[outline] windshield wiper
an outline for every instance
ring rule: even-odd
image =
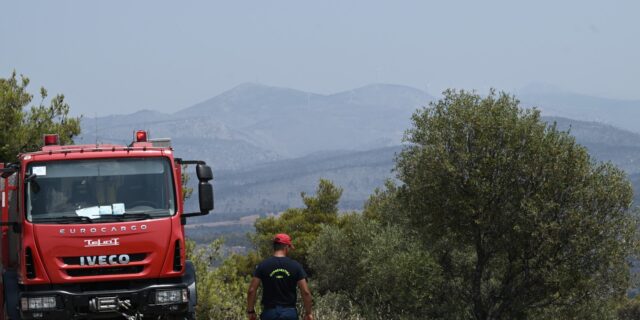
[[[101,221],[130,221],[145,220],[150,219],[152,218],[151,214],[139,212],[141,213],[127,213],[120,215],[102,215],[98,218],[95,218]]]
[[[126,211],[124,215],[132,215],[145,214],[149,215],[158,214],[162,213],[169,214],[169,209],[153,209],[151,210],[136,210]]]
[[[154,209],[152,210],[145,210],[127,211],[123,214],[100,215],[99,217],[93,219],[94,221],[99,220],[100,222],[113,221],[133,221],[144,220],[162,217],[169,217],[170,215],[169,209]],[[163,213],[165,215],[159,215]]]
[[[36,222],[47,222],[64,224],[77,223],[93,223],[93,220],[91,218],[84,216],[60,216],[58,217],[51,217],[35,218],[31,221],[38,223]]]

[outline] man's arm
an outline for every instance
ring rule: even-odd
[[[257,277],[253,277],[251,283],[250,283],[247,295],[247,312],[254,311],[253,313],[249,313],[249,319],[256,319],[255,308],[256,299],[258,286],[260,285],[261,280]]]
[[[300,279],[297,284],[300,290],[303,301],[305,311],[305,315],[304,319],[307,320],[311,320],[313,319],[312,312],[312,297],[311,292],[308,286],[306,279]]]

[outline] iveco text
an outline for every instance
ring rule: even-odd
[[[127,264],[131,261],[129,255],[125,254],[119,255],[113,255],[105,256],[107,255],[95,256],[80,256],[80,265],[108,265],[123,264]]]

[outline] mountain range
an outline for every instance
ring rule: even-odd
[[[201,222],[231,219],[250,215],[279,212],[289,207],[301,205],[300,192],[312,193],[319,178],[328,178],[345,189],[340,206],[344,209],[359,209],[369,195],[387,179],[395,177],[392,171],[395,156],[402,148],[402,135],[411,125],[410,117],[418,108],[427,106],[434,97],[418,89],[399,85],[377,84],[329,95],[317,94],[291,89],[252,84],[243,84],[210,99],[170,114],[144,110],[126,115],[114,115],[97,118],[82,118],[82,135],[76,139],[80,143],[108,142],[128,144],[137,128],[149,130],[152,138],[171,137],[176,154],[183,158],[207,160],[216,170],[216,214],[196,221]],[[640,115],[640,101],[626,101],[584,96],[546,88],[528,88],[517,94],[522,107],[539,107],[546,122],[555,122],[560,129],[569,131],[579,142],[587,147],[595,160],[612,162],[625,170],[636,186],[640,186],[640,128],[634,122]]]
[[[117,115],[91,119],[86,117],[82,122],[82,134],[77,141],[90,143],[103,142],[128,143],[135,129],[148,129],[152,138],[171,137],[177,153],[208,161],[220,169],[238,169],[268,161],[302,156],[316,152],[340,150],[365,150],[399,144],[405,130],[409,127],[411,114],[419,107],[425,106],[434,98],[418,89],[394,85],[371,85],[349,91],[328,95],[313,94],[296,90],[252,84],[243,84],[210,99],[171,114],[167,114],[146,110],[127,115]]]
[[[635,120],[640,119],[640,100],[625,100],[597,97],[581,94],[572,93],[550,86],[536,86],[527,86],[516,94],[522,105],[529,107],[534,106],[541,110],[543,115],[548,116],[555,116],[584,121],[598,122],[618,127],[633,132],[640,133],[640,123]]]

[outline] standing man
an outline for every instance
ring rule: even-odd
[[[263,311],[260,317],[261,320],[297,320],[296,299],[297,298],[296,287],[300,288],[305,310],[304,320],[313,320],[312,311],[312,297],[306,281],[307,275],[300,263],[287,257],[289,250],[295,249],[288,234],[277,234],[273,239],[273,256],[262,261],[255,269],[251,283],[248,290],[247,309],[249,320],[257,320],[254,308],[256,300],[256,294],[258,286],[262,283],[263,289],[262,303],[263,307]]]

